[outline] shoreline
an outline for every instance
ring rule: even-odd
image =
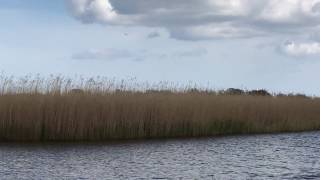
[[[85,141],[87,140],[79,141],[52,140],[42,141],[18,141],[20,140],[14,141],[0,141],[0,146],[5,145],[122,145],[139,144],[159,142],[159,143],[164,142],[187,141],[192,141],[212,139],[218,139],[216,140],[227,138],[245,138],[261,136],[261,137],[268,136],[277,136],[294,135],[320,133],[320,129],[318,130],[295,131],[273,132],[266,133],[232,134],[227,134],[210,136],[180,137],[172,137],[156,138],[142,139],[144,138],[137,139],[133,139],[101,140],[97,140]]]

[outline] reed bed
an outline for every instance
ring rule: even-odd
[[[191,137],[236,134],[265,133],[320,130],[320,99],[315,97],[309,97],[301,95],[293,95],[275,94],[269,95],[253,94],[246,91],[239,93],[231,93],[227,90],[217,91],[199,88],[194,85],[181,85],[165,82],[161,82],[156,84],[138,83],[133,79],[120,81],[99,77],[87,79],[80,77],[74,79],[52,76],[45,78],[38,76],[28,76],[20,78],[2,76],[0,78],[0,141],[99,141],[125,139],[163,138],[172,137]]]

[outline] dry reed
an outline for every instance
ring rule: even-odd
[[[233,134],[285,132],[320,130],[320,99],[301,96],[288,95],[256,96],[245,94],[229,94],[224,91],[214,91],[188,86],[181,86],[164,82],[156,84],[138,83],[134,80],[126,81],[119,81],[99,77],[92,79],[85,79],[80,77],[76,80],[60,77],[52,77],[44,78],[27,76],[22,78],[7,77],[2,75],[0,79],[0,141],[93,141],[123,139],[181,137],[190,137]]]

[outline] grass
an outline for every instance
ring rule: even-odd
[[[126,139],[211,136],[218,135],[307,131],[320,130],[320,99],[315,97],[309,97],[299,94],[295,95],[291,94],[255,95],[247,91],[233,93],[228,90],[219,91],[197,88],[193,86],[180,86],[164,82],[153,85],[146,83],[138,83],[134,80],[126,81],[119,81],[98,77],[94,79],[85,79],[80,77],[75,80],[62,77],[52,77],[45,78],[28,76],[21,78],[8,77],[1,75],[0,80],[0,141],[96,141]]]

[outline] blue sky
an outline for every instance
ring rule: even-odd
[[[0,70],[10,75],[23,75],[31,73],[52,74],[95,76],[99,75],[120,78],[134,77],[142,81],[156,81],[165,80],[183,83],[191,81],[201,84],[209,84],[215,88],[226,88],[233,87],[253,89],[258,88],[265,88],[272,91],[297,92],[320,95],[320,86],[317,82],[317,77],[320,77],[320,36],[319,32],[320,4],[318,0],[287,0],[281,1],[261,0],[265,3],[249,3],[245,0],[207,0],[203,1],[187,0],[182,5],[181,0],[162,1],[148,0],[135,0],[134,4],[128,0],[57,0],[53,1],[33,0],[1,0],[0,7]]]

